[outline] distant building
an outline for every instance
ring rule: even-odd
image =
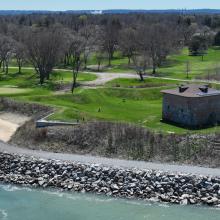
[[[179,124],[183,126],[195,128],[198,127],[209,126],[214,125],[220,122],[220,91],[210,88],[206,85],[197,85],[191,84],[193,85],[188,85],[180,86],[179,88],[160,91],[163,93],[163,106],[162,119],[165,121],[174,123]]]

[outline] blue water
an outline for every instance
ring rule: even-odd
[[[7,185],[0,185],[0,220],[220,220],[220,210],[218,209],[199,206],[166,205],[158,203],[152,203],[140,201],[134,201],[110,198],[103,196],[99,196],[88,194],[68,193],[64,193],[57,191],[48,191],[24,188]]]

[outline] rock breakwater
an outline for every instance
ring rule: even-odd
[[[18,155],[14,155],[6,153],[0,153],[0,182],[5,183],[19,184],[21,185],[35,187],[53,187],[71,191],[84,192],[91,192],[99,194],[104,194],[115,197],[139,199],[146,199],[156,201],[168,202],[178,204],[205,204],[213,206],[220,206],[220,177],[196,176],[197,175],[174,173],[168,173],[159,171],[116,168],[108,167],[96,164],[87,164],[40,159]]]

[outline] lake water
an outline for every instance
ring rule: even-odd
[[[7,185],[0,185],[0,220],[77,220],[220,220],[220,210],[218,209],[199,206],[191,206],[169,205],[157,203],[152,203],[140,201],[134,201],[110,198],[103,196],[99,196],[87,194],[68,193],[64,193],[56,191],[48,191],[23,188]]]

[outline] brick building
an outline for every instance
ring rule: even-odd
[[[180,86],[179,88],[160,91],[163,93],[163,108],[162,117],[163,121],[171,122],[174,123],[182,125],[180,126],[192,127],[197,128],[195,127],[209,126],[214,125],[220,122],[220,91],[210,88],[206,85],[197,85],[191,84],[193,85],[188,85]]]

